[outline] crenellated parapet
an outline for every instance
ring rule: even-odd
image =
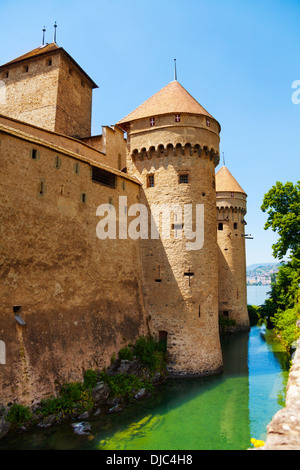
[[[214,148],[210,148],[207,146],[202,146],[198,144],[193,145],[188,143],[184,144],[177,143],[175,146],[171,143],[166,145],[160,144],[156,146],[150,146],[149,148],[135,149],[131,152],[131,157],[133,161],[140,161],[149,160],[154,158],[158,158],[174,156],[196,156],[200,158],[207,158],[211,161],[213,161],[215,166],[219,165],[220,158],[219,154]]]

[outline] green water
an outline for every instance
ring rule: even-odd
[[[276,412],[283,406],[289,358],[279,345],[274,342],[268,333],[266,340],[261,336],[258,327],[252,327],[250,332],[226,337],[223,342],[224,371],[217,376],[195,379],[179,379],[169,380],[155,390],[150,398],[139,400],[120,413],[88,420],[92,430],[86,435],[76,435],[70,423],[54,428],[31,432],[0,443],[0,449],[62,449],[139,450],[242,450],[249,448],[251,437],[264,440],[266,436],[266,427]]]

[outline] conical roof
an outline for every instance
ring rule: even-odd
[[[239,184],[229,171],[226,166],[222,166],[218,172],[217,171],[215,180],[216,186],[216,192],[237,192],[241,193],[246,194]]]
[[[116,124],[122,127],[128,123],[137,120],[149,117],[174,113],[177,114],[183,113],[204,115],[214,119],[187,91],[177,80],[174,80],[160,90]]]

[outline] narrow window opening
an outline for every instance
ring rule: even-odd
[[[166,352],[167,348],[167,342],[168,332],[166,331],[161,331],[163,330],[159,331],[159,343],[163,352]]]
[[[235,230],[238,229],[238,223],[236,222],[234,222],[234,228]]]
[[[185,174],[180,174],[179,177],[179,183],[181,184],[185,184],[189,183],[189,174],[187,173]]]
[[[184,276],[187,276],[189,280],[189,285],[190,287],[191,277],[194,276],[194,272],[191,272],[190,267],[187,273],[186,271],[184,274]]]
[[[175,116],[175,122],[180,122],[180,115],[178,114],[176,115]]]
[[[4,73],[4,78],[8,78],[9,76],[9,72],[7,71],[5,72]]]
[[[48,59],[48,66],[52,66],[52,59],[50,59],[52,58]]]
[[[25,67],[24,65],[24,71],[26,74],[29,70],[29,68],[27,64]]]
[[[218,225],[218,230],[223,230],[223,224],[221,221]]]
[[[207,127],[210,127],[210,118],[209,120],[207,117],[206,122]]]
[[[40,185],[40,193],[41,195],[44,194],[45,189],[44,184],[44,182],[41,182]]]
[[[81,196],[81,201],[82,203],[86,203],[86,193],[82,193]]]
[[[74,170],[76,174],[79,174],[80,169],[80,165],[77,161],[74,166]]]
[[[56,156],[55,159],[55,168],[59,169],[61,166],[61,161],[59,156]]]
[[[228,317],[229,315],[229,311],[225,311],[227,310],[223,311],[223,316]]]
[[[154,187],[155,183],[154,182],[154,175],[152,174],[150,175],[148,175],[147,181],[147,185],[148,189],[150,187]]]
[[[150,121],[150,125],[152,128],[155,124],[155,118],[151,118]]]
[[[161,273],[160,264],[158,267],[158,276],[159,277],[155,278],[155,282],[156,282],[160,283],[161,281]]]
[[[25,321],[21,318],[20,313],[21,315],[21,306],[13,306],[13,312],[16,320],[18,324],[23,325],[21,326],[26,325]]]
[[[37,150],[36,149],[32,149],[31,151],[31,155],[32,159],[35,159],[36,161],[37,157]]]

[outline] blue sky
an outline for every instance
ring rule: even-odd
[[[174,58],[177,59],[178,80],[222,125],[220,152],[224,152],[226,165],[248,195],[248,208],[246,232],[253,236],[254,240],[247,240],[247,264],[274,262],[271,246],[277,235],[263,229],[267,217],[260,209],[264,194],[278,181],[299,181],[299,155],[300,104],[292,103],[292,83],[300,78],[300,0],[171,0],[85,0],[49,0],[45,2],[29,0],[0,0],[1,39],[0,63],[4,63],[40,45],[43,26],[46,26],[46,42],[52,42],[54,20],[58,24],[57,43],[68,51],[99,86],[94,92],[93,111],[93,134],[101,134],[101,126],[114,124],[159,90],[174,78]]]

